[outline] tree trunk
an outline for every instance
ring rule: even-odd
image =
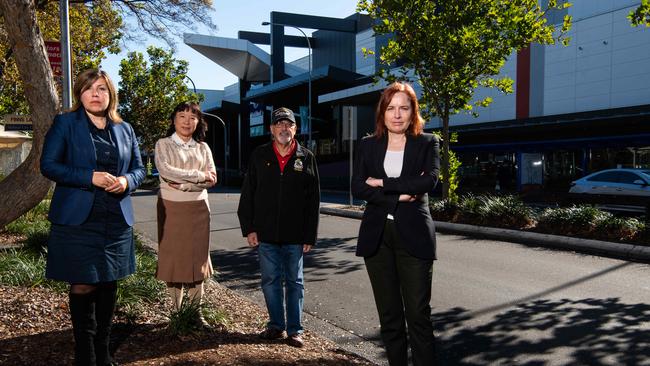
[[[442,131],[442,138],[443,140],[441,156],[442,182],[442,198],[445,199],[449,198],[449,192],[450,164],[449,145],[450,141],[449,130],[449,113],[444,113],[441,118],[443,126]]]
[[[0,9],[10,44],[14,44],[14,56],[24,85],[26,98],[29,102],[33,124],[33,134],[32,149],[26,160],[0,183],[0,192],[2,196],[0,203],[0,229],[29,210],[41,201],[51,186],[51,182],[40,174],[39,164],[44,138],[59,107],[59,101],[41,32],[36,20],[35,2],[31,0],[0,0]]]

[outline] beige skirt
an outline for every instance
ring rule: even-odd
[[[157,205],[158,227],[158,265],[155,277],[162,281],[176,283],[192,283],[201,281],[209,277],[214,273],[209,254],[210,216],[208,204],[205,200],[180,202],[165,200],[159,197]]]

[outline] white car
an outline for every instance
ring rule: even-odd
[[[599,171],[572,182],[569,193],[584,194],[612,195],[627,196],[643,196],[650,197],[650,169],[620,169],[611,169]]]

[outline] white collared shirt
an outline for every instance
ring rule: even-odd
[[[184,149],[187,149],[196,147],[197,143],[192,137],[188,142],[183,141],[177,134],[175,131],[171,136],[172,141]]]

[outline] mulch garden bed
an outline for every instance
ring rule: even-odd
[[[263,328],[266,321],[266,312],[253,302],[214,282],[210,282],[206,291],[206,301],[227,314],[227,322],[223,327],[198,332],[185,336],[172,336],[167,329],[169,300],[165,298],[143,311],[135,321],[129,321],[120,313],[115,322],[111,346],[116,361],[121,365],[329,365],[374,365],[369,361],[340,349],[335,344],[308,331],[304,333],[305,347],[300,349],[289,346],[283,341],[267,341],[259,339],[257,335]],[[0,286],[0,365],[73,365],[73,337],[69,318],[67,295],[38,287],[31,288]]]

